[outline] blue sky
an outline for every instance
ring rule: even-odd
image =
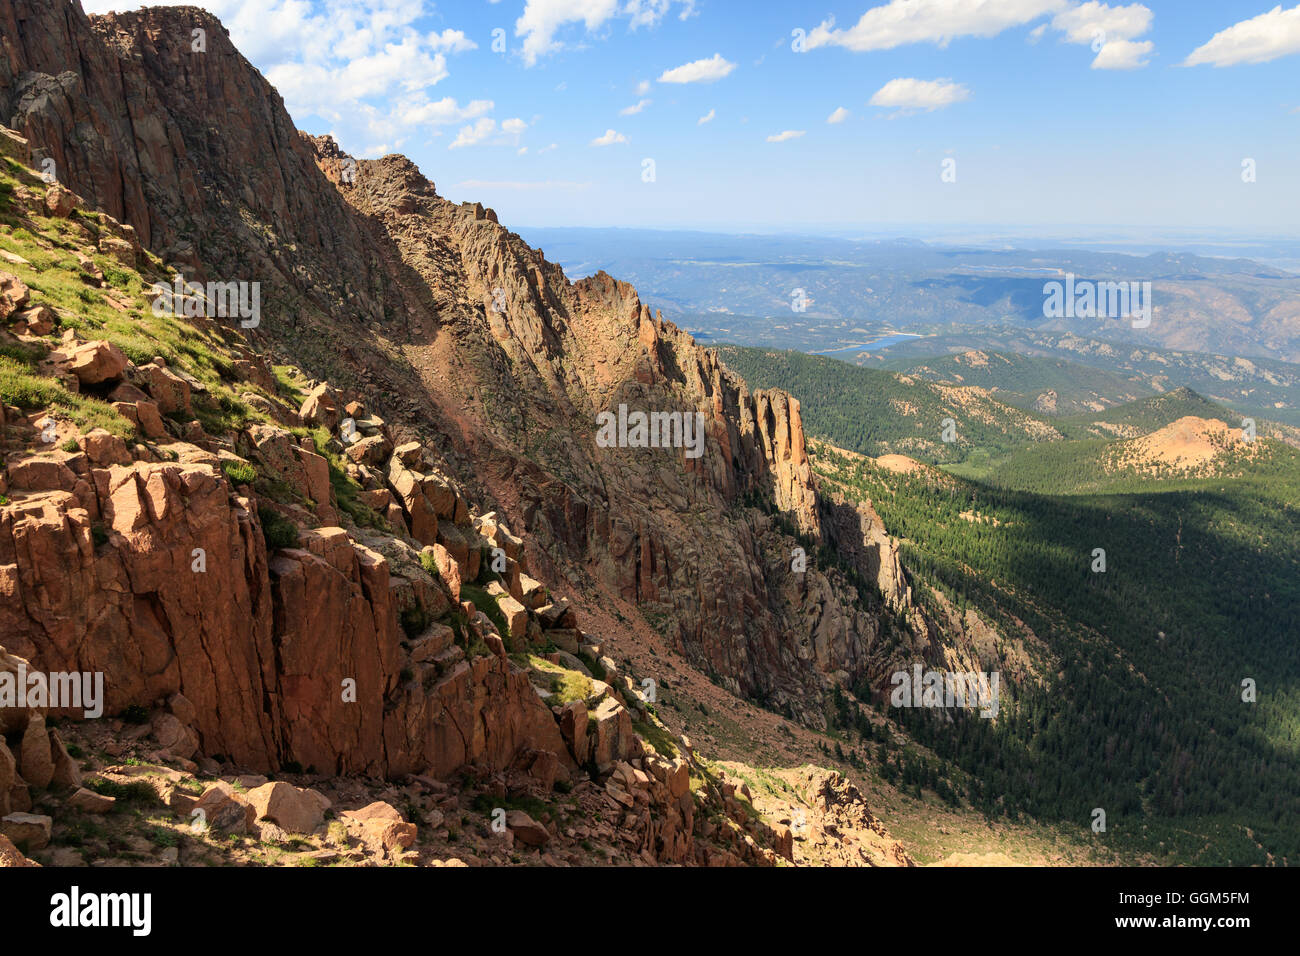
[[[1300,4],[1275,8],[1266,0],[1163,0],[1111,5],[1089,0],[874,0],[746,3],[735,0],[468,0],[433,4],[410,0],[316,3],[305,0],[211,0],[202,4],[222,18],[241,50],[277,85],[300,128],[335,134],[344,150],[367,158],[398,151],[409,155],[449,198],[493,205],[505,224],[835,231],[906,226],[921,234],[940,225],[1025,227],[1058,234],[1082,226],[1119,233],[1147,227],[1293,235],[1300,212]],[[88,13],[131,5],[85,0]],[[1249,159],[1255,181],[1242,180]]]

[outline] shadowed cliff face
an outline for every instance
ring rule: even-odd
[[[287,360],[360,394],[391,423],[397,438],[419,437],[447,462],[471,496],[502,513],[523,539],[533,567],[567,584],[590,603],[613,593],[632,601],[692,661],[726,686],[814,724],[822,720],[820,698],[827,674],[882,683],[891,651],[882,646],[880,614],[908,610],[910,598],[895,551],[872,514],[840,521],[828,536],[806,453],[798,402],[780,391],[752,392],[707,349],[642,304],[634,288],[603,273],[574,282],[479,205],[449,203],[405,157],[353,162],[331,140],[298,133],[276,92],[234,48],[219,21],[195,8],[161,8],[89,18],[62,0],[0,0],[0,120],[30,138],[33,165],[52,158],[60,181],[135,229],[144,244],[188,276],[262,282],[262,321],[246,334],[271,361]],[[596,440],[599,413],[628,411],[699,414],[706,438],[698,458],[679,447],[603,447]],[[846,543],[842,558],[871,585],[860,595],[839,572],[792,571],[793,533],[808,547]],[[194,29],[206,30],[206,53],[191,49]]]

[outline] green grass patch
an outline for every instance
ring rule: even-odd
[[[681,755],[681,751],[675,738],[664,726],[652,721],[633,721],[633,728],[657,753],[666,758],[671,759]]]
[[[299,532],[297,526],[279,513],[264,505],[259,507],[258,512],[266,544],[269,551],[286,548],[296,547]]]
[[[461,587],[461,599],[471,601],[477,609],[483,612],[489,619],[503,638],[511,637],[505,617],[498,604],[497,600],[482,587],[468,584]]]
[[[592,694],[594,689],[591,679],[579,672],[562,667],[536,655],[528,655],[528,665],[535,670],[544,673],[549,680],[553,703],[563,705],[575,700],[584,700]]]
[[[221,468],[223,472],[233,485],[246,485],[254,482],[258,474],[255,468],[249,462],[234,462],[226,460],[222,462]]]
[[[86,396],[69,392],[55,379],[35,374],[25,365],[6,355],[0,355],[0,400],[25,410],[36,410],[50,408],[60,409],[84,432],[98,427],[124,439],[130,439],[134,434],[134,426],[109,405]]]

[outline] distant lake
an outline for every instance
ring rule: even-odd
[[[850,352],[877,350],[913,338],[925,337],[919,334],[903,333],[897,333],[873,341],[869,343],[828,350],[814,352],[809,354],[826,355]]]

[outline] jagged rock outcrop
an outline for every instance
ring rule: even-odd
[[[194,728],[204,753],[222,753],[249,767],[273,769],[287,762],[343,773],[448,773],[467,763],[507,766],[523,746],[567,754],[554,719],[532,691],[525,674],[502,659],[482,656],[439,672],[440,661],[418,665],[415,679],[401,682],[408,655],[401,646],[399,594],[388,560],[336,527],[303,533],[299,546],[268,555],[255,508],[208,465],[146,462],[91,470],[81,479],[67,462],[86,471],[84,456],[61,454],[52,473],[83,486],[84,504],[70,491],[48,490],[25,494],[0,510],[0,572],[4,631],[9,652],[26,660],[31,670],[104,673],[107,713],[182,693],[192,704]],[[93,513],[107,540],[97,545],[91,530]],[[44,767],[34,785],[46,786],[53,767]]]
[[[524,774],[544,790],[585,768],[609,810],[619,806],[618,836],[654,862],[769,863],[789,854],[789,836],[761,830],[726,787],[708,797],[731,823],[718,832],[696,810],[687,762],[646,753],[633,724],[647,713],[616,681],[589,699],[554,704],[510,655],[546,643],[572,657],[592,647],[561,592],[589,603],[613,595],[640,604],[674,646],[723,685],[816,726],[827,682],[851,683],[881,665],[882,613],[908,612],[909,598],[895,548],[871,516],[821,500],[810,469],[798,402],[778,391],[752,391],[688,334],[652,311],[631,286],[602,273],[574,283],[479,204],[452,204],[404,157],[354,162],[330,140],[298,134],[273,89],[237,52],[214,17],[189,7],[90,18],[55,0],[0,0],[0,118],[29,139],[2,138],[26,163],[51,158],[66,190],[44,192],[44,206],[98,208],[130,225],[103,220],[94,247],[129,264],[146,261],[140,244],[189,276],[262,282],[264,320],[252,330],[217,321],[225,387],[266,419],[221,430],[209,422],[213,404],[182,370],[72,338],[54,362],[73,388],[102,394],[138,430],[133,443],[77,434],[82,451],[13,455],[0,481],[13,500],[0,509],[0,631],[9,650],[46,669],[103,670],[111,713],[133,704],[151,711],[150,747],[187,763],[216,755],[249,769],[442,778],[464,768]],[[620,408],[684,416],[671,447],[607,447],[596,441],[597,415]],[[794,538],[837,548],[884,597],[883,606],[827,567],[791,568]],[[500,634],[472,587],[494,546],[505,552],[505,570],[487,591],[506,618]],[[209,810],[245,832],[254,826],[245,803],[214,787]],[[384,818],[376,838],[385,852],[403,850],[409,822]],[[300,393],[280,392],[272,364],[306,369]],[[12,284],[0,287],[0,301],[27,317],[32,295]],[[699,415],[702,443],[690,448],[684,422]],[[189,49],[193,27],[207,29],[207,54]],[[23,318],[22,334],[42,334],[42,315]],[[36,422],[24,419],[7,434],[25,442]],[[360,491],[352,498],[335,490],[344,475]]]

